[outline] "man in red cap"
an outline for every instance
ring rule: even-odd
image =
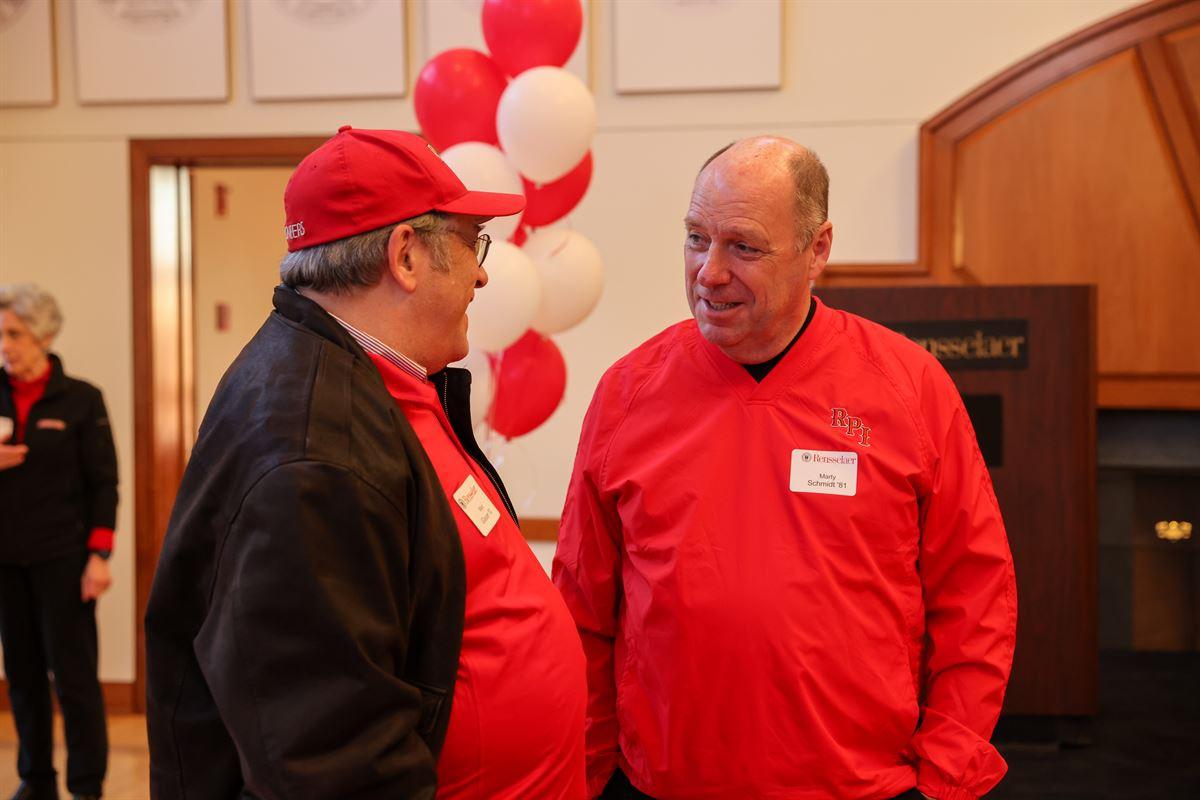
[[[414,134],[346,128],[301,162],[285,190],[287,249],[271,315],[225,375],[208,409],[173,511],[146,616],[151,785],[154,798],[581,798],[584,793],[583,728],[586,697],[583,651],[567,609],[525,543],[500,480],[472,438],[468,399],[470,375],[446,366],[467,355],[467,305],[488,280],[482,265],[490,242],[480,223],[522,210],[522,196],[468,191],[432,148]]]

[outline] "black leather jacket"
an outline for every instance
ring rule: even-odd
[[[368,357],[337,322],[304,296],[282,287],[275,290],[275,311],[230,367],[209,406],[176,501],[151,594],[146,619],[151,792],[158,800],[225,798],[432,798],[436,790],[436,763],[447,729],[461,644],[465,594],[464,560],[455,521],[431,463]],[[481,460],[469,428],[469,373],[448,369],[434,377],[460,440]]]
[[[118,497],[118,472],[112,432],[101,391],[87,382],[65,376],[58,356],[50,355],[51,374],[42,397],[31,407],[22,442],[30,447],[25,460],[20,466],[0,471],[0,564],[31,564],[76,555],[83,559],[90,531],[96,527],[114,529]],[[0,369],[0,416],[15,420],[16,416],[8,374]]]

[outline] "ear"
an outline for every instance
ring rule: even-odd
[[[808,270],[808,281],[815,281],[826,268],[831,252],[833,235],[832,230],[832,223],[827,220],[819,228],[813,238],[811,245],[813,252],[813,258]]]
[[[416,260],[420,256],[417,246],[417,234],[411,226],[401,223],[394,228],[389,238],[387,248],[387,271],[399,286],[408,293],[415,291],[417,282],[416,273]]]

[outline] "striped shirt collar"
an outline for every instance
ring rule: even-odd
[[[400,353],[378,339],[358,329],[330,312],[331,317],[339,323],[366,352],[380,357],[404,372],[422,381],[427,381],[427,370],[415,361]]]

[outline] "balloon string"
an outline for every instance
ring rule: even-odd
[[[494,354],[495,360],[490,357],[487,360],[489,368],[491,372],[491,396],[488,403],[488,410],[484,420],[489,434],[495,432],[494,422],[495,406],[495,400],[498,392],[501,369],[505,351],[501,350]]]

